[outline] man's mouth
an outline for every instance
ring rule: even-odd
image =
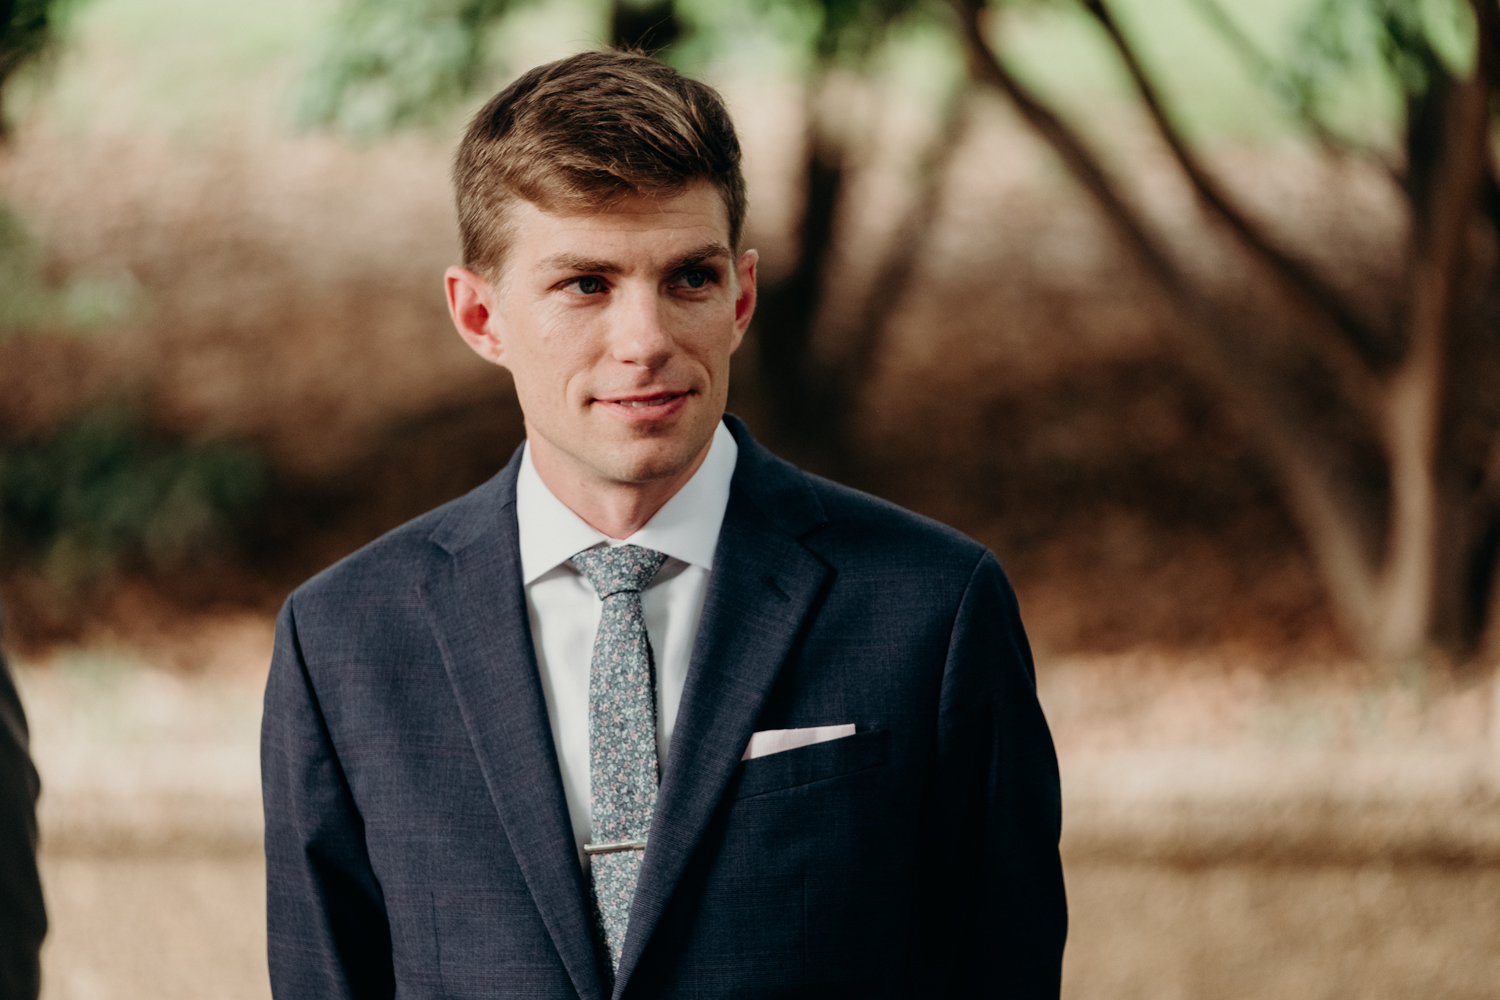
[[[691,393],[685,392],[666,392],[649,395],[604,399],[600,401],[635,409],[644,409],[665,406]]]

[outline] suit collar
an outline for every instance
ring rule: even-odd
[[[739,456],[731,486],[731,494],[737,494],[750,504],[772,525],[791,539],[800,539],[827,523],[827,515],[806,473],[776,456],[753,438],[742,420],[726,413],[723,421],[739,446]]]
[[[678,718],[645,852],[614,996],[622,997],[676,886],[713,815],[734,772],[777,675],[827,577],[830,568],[800,543],[800,539],[826,522],[825,513],[806,476],[755,443],[741,421],[729,416],[725,421],[739,444],[739,456]]]
[[[508,466],[490,481],[454,503],[430,538],[442,551],[421,587],[421,597],[472,745],[513,852],[544,923],[581,1000],[599,1000],[604,994],[592,942],[591,924],[533,647],[520,571],[514,499],[520,450]]]

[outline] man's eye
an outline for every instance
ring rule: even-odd
[[[706,269],[700,268],[694,268],[683,273],[680,280],[690,288],[697,289],[701,288],[713,279],[712,273]]]
[[[605,288],[604,282],[600,278],[593,276],[582,276],[571,281],[570,283],[575,291],[584,295],[593,295],[603,292]]]

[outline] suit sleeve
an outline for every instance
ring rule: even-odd
[[[35,1000],[39,991],[39,951],[47,926],[36,860],[37,833],[35,806],[40,784],[28,751],[28,731],[22,707],[4,659],[0,653],[0,997]]]
[[[1015,597],[996,558],[987,552],[976,565],[953,625],[940,703],[933,857],[940,859],[940,877],[934,881],[933,920],[927,921],[930,980],[944,985],[931,995],[977,997],[1058,998],[1068,917],[1059,852],[1061,805],[1058,769],[1053,743],[1036,694],[1034,668]]]
[[[382,893],[367,853],[363,823],[335,749],[303,653],[297,630],[294,597],[287,600],[278,619],[275,648],[266,691],[261,746],[267,877],[268,958],[273,995],[279,1000],[371,1000],[394,996],[391,943]]]

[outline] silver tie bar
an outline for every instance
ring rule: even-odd
[[[645,850],[647,840],[635,840],[595,844],[584,844],[584,850],[588,855],[608,853],[631,850]]]

